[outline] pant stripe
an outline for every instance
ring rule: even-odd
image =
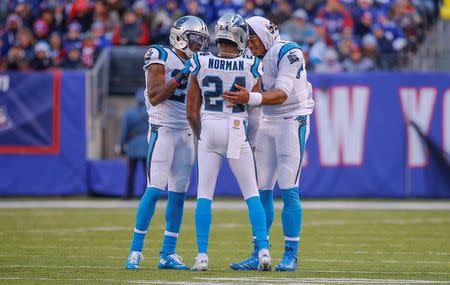
[[[300,161],[299,166],[297,171],[294,185],[297,185],[300,171],[304,155],[305,146],[306,128],[307,128],[306,123],[307,123],[306,116],[299,116],[299,120],[298,118],[299,123],[299,127],[298,131],[300,150]],[[302,124],[302,122],[304,119],[304,124]]]
[[[150,172],[151,166],[151,161],[153,153],[158,137],[158,130],[159,126],[151,124],[151,134],[147,151],[146,164],[147,176],[150,184],[151,182],[151,170]]]
[[[257,184],[258,184],[258,176],[256,162],[255,153],[252,149],[252,154],[254,166],[255,176]],[[249,144],[250,148],[251,148],[250,142]]]

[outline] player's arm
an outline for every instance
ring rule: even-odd
[[[175,76],[169,81],[165,84],[165,67],[160,64],[152,64],[147,67],[148,96],[150,103],[155,106],[168,99],[180,85],[182,80],[188,77],[188,69],[183,69]]]
[[[261,96],[262,98],[260,105],[276,105],[281,104],[287,99],[287,95],[283,90],[277,89],[272,90],[264,92],[263,93],[260,87],[255,89],[256,85],[251,92],[262,94]],[[249,104],[250,94],[250,93],[246,88],[236,84],[235,83],[235,87],[239,90],[234,92],[229,91],[225,91],[223,96],[225,100],[234,104]],[[261,88],[261,83],[259,85]]]
[[[168,81],[170,82],[165,83],[165,67],[160,64],[152,64],[147,67],[147,78],[146,78],[148,85],[148,95],[150,103],[154,106],[156,106],[167,99],[171,96],[178,86],[173,80]]]
[[[282,104],[287,99],[289,94],[291,94],[294,86],[294,82],[303,70],[304,65],[303,55],[300,49],[295,48],[283,56],[278,65],[279,68],[274,89],[260,93],[256,92],[250,92],[240,85],[235,87],[239,90],[235,92],[225,92],[224,98],[228,101],[238,104],[263,105],[275,105]]]
[[[261,107],[259,106],[248,106],[248,130],[249,134],[250,144],[253,150],[255,149],[256,145],[256,138],[260,123]],[[256,84],[252,87],[252,92],[262,92],[262,81],[260,76],[257,80]]]
[[[179,86],[182,80],[188,77],[189,72],[189,68],[183,68],[182,71],[177,73],[169,82],[165,83],[165,72],[167,56],[167,52],[161,47],[157,45],[152,45],[147,51],[144,57],[144,68],[146,71],[146,77],[148,98],[151,104],[155,106],[168,99]]]
[[[186,111],[187,119],[195,136],[200,139],[201,128],[200,113],[201,106],[202,102],[201,91],[197,78],[196,74],[191,74],[190,78],[189,85],[187,92],[187,102]]]

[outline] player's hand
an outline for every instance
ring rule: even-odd
[[[237,84],[235,84],[235,89],[236,87],[237,91],[225,91],[223,97],[225,100],[231,103],[238,104],[247,104],[249,100],[249,96],[250,96],[249,92],[246,88],[241,86]]]
[[[189,61],[186,61],[184,66],[182,70],[181,68],[181,73],[187,77],[188,77],[191,72],[190,70],[191,64],[192,63],[188,60]]]
[[[181,86],[182,81],[188,79],[190,72],[191,74],[190,67],[190,61],[188,61],[184,64],[186,65],[180,70],[179,71],[173,78],[179,86],[180,84]]]

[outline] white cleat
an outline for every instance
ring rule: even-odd
[[[208,269],[208,258],[207,254],[203,253],[200,253],[196,258],[195,265],[190,269],[193,271],[207,271]]]
[[[258,266],[258,270],[261,271],[271,271],[271,258],[268,249],[261,249],[258,254],[259,263]]]

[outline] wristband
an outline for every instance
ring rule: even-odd
[[[187,78],[188,78],[189,74],[185,74],[181,71],[177,73],[173,78],[173,79],[178,85],[179,86],[180,86],[183,80]]]
[[[258,92],[250,92],[249,95],[249,99],[247,104],[250,106],[257,106],[261,105],[262,101],[262,94]]]

